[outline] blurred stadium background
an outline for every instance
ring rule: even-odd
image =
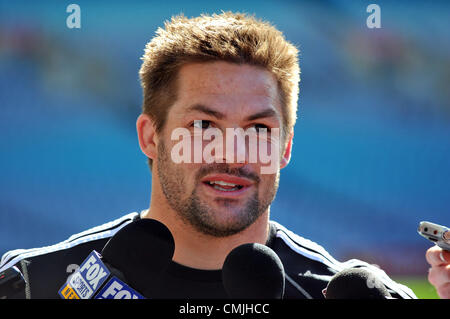
[[[359,258],[381,266],[389,275],[410,285],[422,299],[436,297],[434,289],[426,282],[427,266],[423,255],[430,244],[416,233],[417,225],[422,219],[450,226],[450,3],[445,1],[373,1],[381,6],[381,29],[367,29],[366,22],[368,1],[162,1],[0,1],[0,255],[10,249],[40,247],[58,242],[73,234],[149,206],[150,177],[144,155],[140,152],[135,131],[135,120],[140,112],[141,96],[138,74],[143,49],[158,27],[173,15],[183,13],[187,16],[231,10],[252,13],[275,24],[301,51],[302,79],[292,161],[282,172],[279,192],[271,210],[272,217],[295,232],[320,244],[339,260]],[[81,6],[81,29],[68,29],[66,8],[71,2]]]

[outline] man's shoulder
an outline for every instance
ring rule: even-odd
[[[333,276],[340,271],[350,268],[358,268],[363,267],[369,270],[379,278],[392,294],[399,298],[406,298],[404,299],[416,298],[411,289],[394,281],[381,269],[376,266],[358,259],[352,259],[342,262],[336,259],[322,246],[314,242],[299,235],[277,222],[271,221],[273,232],[271,245],[273,249],[282,260],[286,276],[286,293],[290,293],[294,296],[302,296],[308,298],[323,298],[322,291],[326,287]]]
[[[275,221],[271,220],[271,233],[270,246],[280,258],[283,264],[285,272],[285,298],[294,298],[319,299],[323,298],[322,291],[327,285],[334,274],[341,270],[341,263],[334,258],[320,245],[295,233],[279,223]]]
[[[2,257],[0,263],[0,270],[1,270],[11,267],[22,259],[29,259],[37,256],[41,256],[53,253],[57,253],[71,249],[81,245],[94,242],[103,239],[108,239],[116,233],[121,228],[130,222],[134,220],[140,213],[134,212],[100,225],[70,236],[69,238],[61,242],[49,246],[27,249],[17,249],[6,252]]]
[[[116,232],[139,216],[139,213],[133,212],[107,223],[100,225],[70,236],[68,239],[53,245],[43,247],[28,249],[18,249],[9,251],[4,254],[0,263],[0,272],[15,266],[20,270],[27,284],[31,298],[57,298],[57,291],[67,278],[82,262],[93,250],[101,251],[103,247],[106,243]]]
[[[270,221],[275,230],[273,235],[274,237],[272,245],[278,250],[277,253],[283,257],[286,258],[300,259],[312,264],[317,264],[317,266],[323,267],[324,271],[332,274],[340,270],[341,270],[341,263],[333,257],[319,244],[306,238],[301,236],[275,221]]]

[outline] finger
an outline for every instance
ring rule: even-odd
[[[446,264],[450,264],[450,252],[443,249],[437,246],[436,246],[429,248],[426,252],[426,259],[428,263],[432,266],[438,266]]]
[[[448,283],[444,285],[439,287],[437,290],[438,295],[443,299],[450,299],[450,283]]]
[[[450,230],[448,230],[444,232],[442,236],[443,240],[447,243],[450,244]]]
[[[430,268],[428,275],[428,281],[438,289],[440,287],[449,283],[450,283],[450,265],[446,265],[442,266],[435,266]]]

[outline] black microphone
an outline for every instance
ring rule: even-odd
[[[161,275],[172,259],[175,246],[173,237],[167,227],[158,221],[151,219],[140,219],[125,226],[109,239],[100,254],[94,250],[85,260],[78,269],[61,288],[59,292],[60,296],[65,299],[138,299],[155,297],[161,284],[160,281]]]
[[[21,298],[19,299],[25,298],[25,289],[26,283],[22,274],[16,266],[14,266],[0,272],[0,299],[13,298]]]
[[[267,246],[256,243],[244,244],[233,249],[226,257],[222,270],[223,285],[229,297],[239,299],[282,299],[284,294],[285,278],[285,274],[283,264],[275,252]]]
[[[107,264],[120,271],[126,281],[134,288],[141,292],[147,297],[154,297],[158,290],[160,275],[170,263],[174,254],[175,244],[173,237],[168,228],[163,224],[157,220],[144,218],[129,224],[117,232],[107,243],[104,247],[101,253],[103,261]]]
[[[385,286],[377,276],[372,272],[364,268],[350,268],[339,272],[332,277],[324,293],[326,299],[393,299]]]

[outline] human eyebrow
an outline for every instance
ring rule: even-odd
[[[194,111],[200,112],[214,117],[218,119],[222,119],[226,116],[224,114],[218,111],[212,109],[204,105],[200,104],[195,104],[186,109],[187,114],[188,113]]]
[[[267,109],[249,116],[246,119],[246,121],[252,121],[263,118],[269,118],[271,117],[278,118],[278,114],[275,110],[271,109]]]

